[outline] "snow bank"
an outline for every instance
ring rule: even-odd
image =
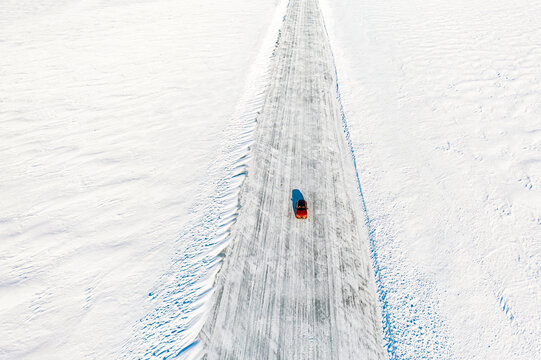
[[[521,1],[471,2],[462,1],[408,2],[393,0],[383,2],[353,1],[332,2],[325,0],[322,4],[337,65],[342,99],[350,130],[371,228],[373,258],[376,268],[385,337],[391,359],[487,359],[534,359],[541,351],[541,220],[541,81],[541,3]]]
[[[221,155],[231,117],[246,85],[247,69],[254,63],[277,3],[260,1],[136,1],[89,1],[39,2],[6,1],[0,5],[0,173],[0,334],[0,358],[116,358],[125,348],[131,349],[132,326],[156,308],[154,289],[160,289],[160,276],[178,265],[178,252],[196,239],[182,237],[193,224],[201,220],[198,210],[206,209],[229,160]],[[194,269],[181,269],[186,275]]]

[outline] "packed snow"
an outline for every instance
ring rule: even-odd
[[[352,359],[381,360],[385,358],[375,284],[369,253],[368,236],[358,202],[357,185],[353,162],[344,135],[342,115],[337,97],[334,62],[317,0],[290,0],[269,73],[269,84],[259,116],[247,167],[247,176],[239,195],[239,211],[213,294],[213,309],[200,335],[208,359]],[[302,197],[308,202],[308,217],[302,220],[296,218],[292,207]]]

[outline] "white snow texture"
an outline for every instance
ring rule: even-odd
[[[541,352],[541,12],[541,0],[420,1],[314,0],[110,0],[3,0],[0,7],[0,359],[105,359],[294,358],[439,359],[538,359]],[[308,200],[309,219],[294,219],[291,195],[298,188]]]

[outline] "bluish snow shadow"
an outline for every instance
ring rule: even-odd
[[[298,200],[304,200],[304,197],[300,190],[296,189],[293,189],[292,192],[292,198],[291,196],[293,212],[296,213],[296,204]]]

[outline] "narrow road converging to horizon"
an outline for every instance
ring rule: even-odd
[[[240,209],[237,221],[232,227],[231,242],[216,283],[211,314],[200,335],[208,358],[233,359],[383,359],[385,355],[382,344],[380,319],[365,226],[360,213],[353,163],[346,145],[341,116],[336,96],[336,81],[332,54],[317,0],[290,0],[271,68],[270,82],[255,134],[248,174],[240,193]],[[293,190],[299,190],[308,202],[308,220],[295,220],[292,198]]]

